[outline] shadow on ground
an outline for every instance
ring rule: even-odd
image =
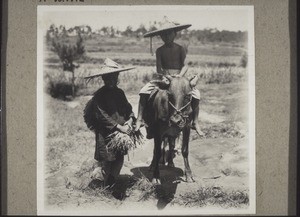
[[[158,209],[163,209],[173,200],[176,193],[178,183],[182,182],[182,177],[184,174],[182,169],[174,167],[170,167],[162,165],[160,165],[161,185],[155,185],[155,196],[158,200],[156,205]],[[127,196],[126,192],[136,183],[139,178],[145,177],[151,182],[153,175],[153,171],[149,171],[149,167],[136,167],[131,169],[132,175],[120,175],[117,180],[115,185],[110,188],[109,190],[114,198],[118,200],[125,200]],[[95,179],[89,183],[89,187],[93,189],[102,188],[104,187],[103,181]]]
[[[158,197],[157,208],[160,209],[164,209],[167,205],[169,203],[172,201],[176,192],[178,183],[182,180],[181,178],[184,174],[182,169],[174,167],[170,167],[162,165],[160,165],[160,167],[161,185],[157,185],[155,191],[157,199]],[[143,175],[144,176],[149,180],[151,181],[153,176],[153,171],[149,171],[149,167],[138,167],[131,169],[131,172],[135,175],[133,176],[140,179]]]
[[[118,200],[124,200],[126,197],[126,193],[127,189],[133,186],[135,182],[135,180],[133,176],[127,175],[120,175],[117,180],[116,182],[109,190],[114,198]],[[93,189],[102,188],[104,187],[104,184],[102,180],[94,179],[89,183],[89,187]]]

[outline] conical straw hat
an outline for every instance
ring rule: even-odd
[[[164,20],[160,23],[160,27],[156,30],[148,32],[144,34],[144,37],[152,37],[158,35],[159,35],[163,32],[168,31],[173,29],[173,30],[177,32],[178,31],[185,29],[191,26],[191,24],[180,24],[173,22],[169,21],[166,16],[165,18],[164,16]]]
[[[130,67],[124,68],[122,67],[117,63],[111,59],[110,58],[106,58],[104,62],[104,65],[100,68],[100,72],[84,77],[86,79],[90,79],[98,77],[106,74],[120,72],[130,70],[136,68],[134,67]]]

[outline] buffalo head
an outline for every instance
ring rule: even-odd
[[[197,76],[193,77],[194,78],[189,79],[183,76],[177,76],[179,77],[174,77],[170,78],[170,85],[168,89],[169,109],[170,121],[170,125],[179,127],[181,129],[185,127],[190,122],[191,118],[192,109],[191,108],[192,94],[192,90],[196,85],[198,80]]]

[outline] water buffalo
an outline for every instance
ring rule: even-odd
[[[189,182],[194,182],[188,158],[189,150],[189,140],[192,115],[191,103],[192,101],[192,90],[196,85],[197,82],[195,78],[189,79],[182,74],[180,76],[172,77],[168,77],[170,83],[168,87],[164,89],[158,89],[154,96],[151,103],[153,115],[151,127],[152,127],[154,138],[154,150],[153,159],[150,168],[154,169],[152,183],[156,184],[160,184],[159,160],[160,160],[162,153],[161,145],[163,141],[168,140],[169,146],[169,153],[167,159],[168,166],[174,167],[173,158],[174,154],[175,140],[182,131],[182,144],[181,152],[184,160],[186,181]]]

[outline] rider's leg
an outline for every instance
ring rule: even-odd
[[[142,125],[143,121],[143,116],[146,105],[149,95],[147,94],[140,94],[140,98],[138,110],[138,115],[135,128],[135,131],[138,131]]]
[[[192,128],[195,129],[199,136],[203,136],[203,133],[200,128],[198,120],[199,112],[200,97],[201,96],[197,97],[192,97],[191,105],[192,109],[192,119],[193,117],[192,124]],[[199,92],[198,89],[197,91]],[[200,95],[200,92],[199,94]]]
[[[135,132],[136,130],[137,132],[142,125],[143,121],[143,115],[148,99],[152,91],[154,90],[155,86],[155,85],[150,82],[149,82],[143,87],[142,88],[139,93],[140,97],[139,105],[138,110],[138,115],[135,128]]]

